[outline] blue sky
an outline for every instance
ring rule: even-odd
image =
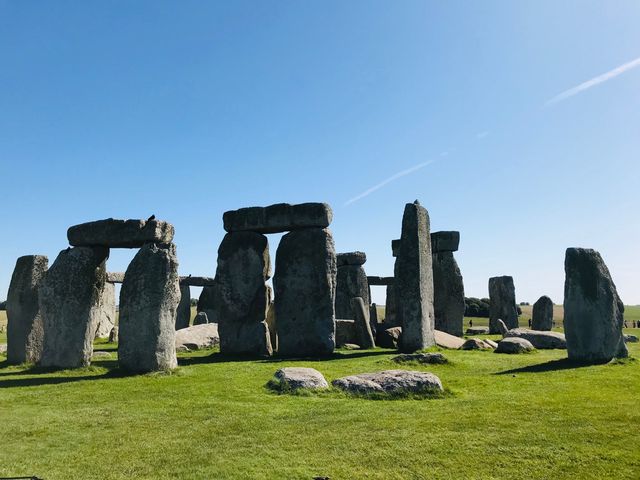
[[[399,236],[404,204],[417,199],[430,211],[432,230],[461,230],[461,247],[457,255],[469,296],[486,296],[489,276],[513,274],[518,300],[534,302],[542,294],[562,302],[564,250],[571,245],[600,250],[626,304],[640,304],[638,240],[640,196],[640,60],[640,19],[638,1],[351,1],[347,2],[59,1],[0,0],[0,170],[3,182],[1,207],[4,233],[0,251],[0,297],[4,298],[17,256],[42,253],[53,259],[66,245],[67,226],[100,218],[146,218],[152,214],[175,224],[181,274],[214,275],[224,210],[280,202],[327,201],[334,209],[333,231],[338,251],[363,250],[368,254],[367,273],[391,276],[393,269],[390,241]],[[109,270],[124,271],[134,251],[112,251]],[[375,289],[374,299],[384,304],[384,291]],[[278,237],[273,236],[271,249],[274,256]]]

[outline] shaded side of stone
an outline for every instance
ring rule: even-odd
[[[497,321],[499,319],[503,320],[508,329],[518,328],[518,316],[516,302],[514,282],[512,276],[502,276],[500,277],[493,277],[489,279],[490,309],[490,319],[489,326],[491,334],[500,333]]]
[[[337,268],[336,299],[335,313],[337,318],[350,319],[355,319],[355,313],[351,305],[351,299],[355,297],[361,297],[368,306],[370,302],[369,288],[366,274],[364,268],[358,265],[344,265]]]
[[[156,220],[122,220],[110,218],[103,220],[88,222],[70,227],[67,232],[69,243],[73,246],[99,246],[115,248],[140,248],[146,243],[169,243],[173,241],[174,227],[168,222]]]
[[[334,241],[328,229],[313,228],[291,232],[281,238],[277,251],[274,284],[276,316],[278,325],[278,351],[280,355],[293,356],[327,355],[332,353],[335,347],[335,304],[337,265]]]
[[[110,251],[103,247],[75,247],[61,251],[39,286],[39,302],[44,328],[44,346],[40,364],[45,367],[74,368],[89,365],[92,354],[97,322],[100,315],[100,300],[106,279],[105,262]]]
[[[189,285],[181,284],[180,287],[180,301],[177,308],[175,327],[176,331],[177,330],[189,327],[191,318],[191,308],[190,289]]]
[[[152,244],[146,244],[138,252],[127,269],[120,294],[119,338],[118,361],[121,368],[134,372],[144,372],[170,370],[177,366],[175,339],[175,323],[177,308],[180,301],[180,292],[178,272],[178,264],[175,245],[159,246]]]
[[[209,323],[218,323],[219,320],[217,316],[218,311],[215,305],[217,293],[216,294],[217,286],[214,282],[214,285],[205,287],[202,289],[197,305],[197,312],[203,312],[207,314],[208,319]]]
[[[457,336],[463,336],[463,328],[465,307],[463,278],[452,252],[448,251],[433,254],[434,309],[436,329]]]
[[[356,342],[361,348],[366,349],[374,348],[375,346],[374,337],[371,330],[370,325],[369,309],[364,303],[362,298],[356,297],[351,299],[351,307],[355,314],[355,320]]]
[[[533,330],[547,331],[551,330],[553,326],[553,301],[547,296],[542,296],[533,304],[532,319],[532,323],[531,325]]]
[[[293,205],[284,203],[263,207],[251,207],[225,212],[223,216],[224,228],[227,232],[250,231],[260,233],[276,233],[316,227],[321,228],[328,227],[332,220],[332,211],[329,205],[325,203],[308,203]]]
[[[460,235],[459,231],[439,231],[431,234],[432,251],[433,253],[448,252],[452,252],[457,251],[459,247]]]
[[[25,362],[36,363],[41,359],[44,339],[44,329],[38,301],[38,288],[47,271],[48,265],[47,256],[37,255],[18,257],[12,276],[8,292],[6,308],[7,318],[7,361],[11,364],[20,364]]]

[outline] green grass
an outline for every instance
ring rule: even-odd
[[[446,351],[451,364],[399,366],[390,361],[395,352],[380,349],[372,351],[340,351],[332,360],[235,361],[210,350],[183,355],[176,373],[121,377],[115,366],[116,353],[86,369],[58,372],[36,372],[0,363],[0,436],[6,440],[0,450],[0,476],[37,475],[46,479],[90,478],[111,479],[147,478],[152,479],[310,479],[317,475],[338,479],[563,479],[637,478],[640,467],[638,393],[640,389],[640,362],[631,360],[620,363],[577,368],[562,361],[565,351],[542,351],[519,357],[486,352]],[[329,381],[344,375],[393,368],[406,368],[435,372],[448,390],[444,398],[380,400],[354,398],[335,392],[313,395],[278,395],[265,387],[276,369],[286,366],[307,366],[319,369]],[[113,351],[116,346],[100,342],[97,349]],[[640,355],[639,344],[631,344],[631,354]]]

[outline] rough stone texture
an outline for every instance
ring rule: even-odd
[[[175,321],[177,308],[180,300],[180,289],[175,245],[160,247],[154,244],[146,244],[137,253],[127,269],[120,293],[120,314],[119,321],[120,339],[118,351],[118,362],[122,369],[134,372],[143,372],[169,370],[177,366],[175,343]]]
[[[47,257],[40,255],[30,255],[18,258],[12,275],[7,297],[6,310],[8,323],[7,328],[7,361],[11,364],[20,364],[26,362],[37,363],[41,358],[44,340],[44,333],[43,322],[38,303],[38,288],[47,271],[48,263]]]
[[[553,301],[547,296],[542,296],[533,304],[532,317],[532,323],[531,325],[532,329],[542,331],[550,331],[553,326]]]
[[[489,334],[489,327],[483,327],[485,326],[480,327],[468,327],[465,333],[467,335],[484,335]]]
[[[491,349],[492,347],[491,345],[480,339],[475,338],[471,338],[466,340],[460,348],[462,350],[482,350]]]
[[[402,334],[402,327],[399,326],[377,331],[378,332],[376,340],[378,346],[382,348],[386,348],[397,349],[399,344],[400,339]]]
[[[427,348],[434,345],[433,270],[429,228],[429,216],[427,210],[417,202],[410,204],[406,204],[402,224],[401,247],[397,258],[396,291],[398,295],[398,309],[403,332],[400,344],[401,352],[408,353]]]
[[[276,314],[278,325],[279,355],[290,356],[326,355],[333,353],[335,346],[335,315],[334,304],[335,300],[337,267],[334,241],[329,230],[314,228],[291,232],[282,237],[277,250],[274,284]]]
[[[267,234],[291,231],[309,228],[324,228],[329,226],[332,220],[332,211],[329,205],[325,203],[306,203],[294,205],[283,203],[264,207],[251,207],[225,212],[223,216],[224,228],[227,232],[249,231]]]
[[[190,275],[185,277],[183,276],[180,277],[179,282],[181,286],[209,287],[215,285],[215,279],[211,277],[193,276]]]
[[[191,294],[189,285],[182,284],[180,287],[180,301],[177,308],[175,324],[175,329],[177,330],[189,327],[191,318],[191,307],[190,298]]]
[[[355,318],[356,344],[360,345],[361,348],[366,349],[374,348],[375,346],[374,337],[371,330],[370,325],[369,311],[368,306],[365,306],[363,299],[359,297],[351,298],[351,305],[352,309],[355,313]]]
[[[124,272],[107,272],[106,281],[112,283],[122,283],[124,279]]]
[[[366,263],[366,255],[364,252],[356,251],[355,252],[339,253],[337,255],[337,266],[339,267],[349,265],[356,266],[360,266]]]
[[[391,284],[386,287],[385,313],[384,324],[385,328],[389,328],[397,326],[401,326],[397,313],[397,296],[395,284]]]
[[[513,278],[510,276],[502,276],[500,277],[494,277],[489,279],[490,308],[490,317],[489,326],[491,334],[499,333],[497,320],[502,319],[509,329],[518,327],[518,318]]]
[[[322,374],[318,371],[312,368],[300,367],[286,367],[276,371],[272,384],[276,389],[283,391],[303,389],[324,389],[330,387]]]
[[[106,278],[105,262],[110,251],[103,247],[75,247],[62,251],[58,256],[40,284],[39,293],[39,303],[44,326],[44,346],[40,365],[46,367],[73,368],[89,365],[92,354],[97,322],[100,314],[99,302]]]
[[[457,251],[459,247],[460,235],[458,231],[441,231],[432,233],[431,234],[432,253],[448,252],[452,252]]]
[[[624,336],[623,334],[624,341],[627,343],[638,343],[640,340],[638,336],[630,334],[625,334]]]
[[[394,277],[367,276],[367,280],[369,285],[372,286],[386,286],[393,285],[395,281]]]
[[[272,290],[270,286],[268,286],[268,295],[270,302],[267,310],[266,321],[269,332],[272,349],[275,353],[278,349],[277,322],[275,312],[275,305],[272,300]]]
[[[350,265],[344,265],[337,268],[337,277],[335,300],[336,298],[335,314],[337,318],[348,319],[355,319],[356,314],[351,305],[351,299],[355,297],[361,297],[367,306],[370,302],[369,289],[366,273],[362,266]]]
[[[464,319],[465,306],[463,276],[451,251],[433,253],[434,312],[435,316],[435,328],[456,336],[462,336]]]
[[[201,292],[197,305],[197,313],[203,312],[207,314],[208,319],[209,323],[218,323],[219,319],[217,315],[217,311],[215,303],[217,294],[217,290],[218,288],[216,284],[212,286],[204,287]]]
[[[114,326],[109,334],[109,335],[108,339],[110,343],[118,343],[119,338],[118,333],[119,331],[118,326]]]
[[[564,325],[567,343],[568,357],[573,360],[584,362],[607,362],[616,357],[620,358],[628,356],[622,333],[624,307],[608,269],[599,253],[593,249],[568,248],[565,256]]]
[[[344,377],[333,381],[332,384],[336,387],[347,392],[360,394],[381,393],[397,394],[398,393],[418,393],[432,391],[443,391],[442,383],[436,375],[430,373],[424,372],[401,370],[387,370],[382,372],[366,373]]]
[[[174,227],[167,222],[156,220],[121,220],[110,218],[103,220],[88,222],[70,227],[67,232],[69,243],[73,246],[100,246],[114,248],[140,248],[146,243],[162,243],[167,244],[172,242],[174,234]]]
[[[507,330],[505,323],[499,320],[500,333],[502,334],[504,338],[522,338],[530,342],[536,349],[566,349],[566,340],[564,334],[557,332],[532,330],[519,328]]]
[[[434,335],[435,341],[438,346],[443,348],[456,349],[460,348],[464,343],[464,339],[438,330],[434,330]]]
[[[117,316],[115,294],[115,284],[110,282],[105,282],[104,286],[100,294],[97,317],[96,326],[95,338],[106,338],[108,336],[115,325]]]
[[[273,353],[266,319],[267,311],[270,301],[266,280],[270,277],[270,260],[267,236],[258,233],[241,231],[226,234],[218,250],[218,258],[214,304],[218,321],[220,337],[220,352],[226,354],[247,354],[268,356]]]
[[[377,333],[377,329],[379,325],[377,305],[373,302],[369,307],[369,312],[370,324],[372,332],[374,336],[374,338]]]
[[[203,348],[209,348],[219,344],[220,340],[218,332],[218,325],[214,323],[206,324],[194,325],[190,327],[178,330],[175,333],[175,348],[179,350],[186,349],[191,350],[195,350]]]
[[[534,346],[527,340],[523,338],[515,337],[509,337],[505,338],[499,342],[497,348],[495,349],[495,353],[500,353],[513,354],[524,353],[529,352],[534,350]]]
[[[201,325],[210,323],[206,312],[198,312],[194,318],[193,325]],[[184,327],[182,328],[186,328],[188,327]]]
[[[336,319],[335,323],[336,325],[335,341],[338,348],[347,344],[357,344],[357,340],[355,324],[355,320],[345,319]]]
[[[397,363],[416,362],[426,364],[442,364],[449,363],[445,356],[441,353],[416,353],[414,354],[401,354],[391,359]]]

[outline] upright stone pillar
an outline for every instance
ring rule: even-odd
[[[189,285],[180,285],[180,301],[177,308],[175,328],[177,330],[189,327],[191,318],[191,306],[190,289]]]
[[[8,292],[6,310],[8,322],[7,329],[7,361],[12,364],[20,364],[25,362],[36,363],[41,359],[44,339],[44,331],[42,317],[40,313],[38,301],[38,288],[47,271],[48,261],[47,256],[37,255],[30,255],[18,258],[11,280]]]
[[[369,285],[365,271],[362,265],[366,262],[366,256],[364,252],[352,252],[348,253],[337,254],[337,272],[336,295],[336,303],[335,312],[336,318],[345,319],[356,319],[356,314],[350,300],[355,297],[361,297],[367,307],[370,303]],[[375,325],[371,325],[372,330],[375,335]]]
[[[93,342],[100,313],[100,300],[106,278],[105,261],[108,257],[109,249],[105,247],[74,247],[61,251],[42,281],[39,290],[39,303],[44,326],[44,346],[40,364],[44,367],[71,368],[80,367],[89,365],[93,350]]]
[[[197,306],[197,313],[204,312],[207,316],[210,323],[218,323],[217,310],[215,304],[215,300],[219,294],[217,292],[218,288],[217,283],[216,285],[203,287],[202,291],[199,298]]]
[[[553,301],[547,296],[542,296],[534,303],[532,313],[532,330],[549,331],[553,328]]]
[[[334,241],[329,230],[321,228],[309,228],[293,231],[283,236],[277,250],[274,283],[276,316],[278,328],[278,353],[287,356],[331,355],[335,348],[335,301],[337,266]]]
[[[370,349],[375,347],[374,337],[371,330],[370,325],[369,311],[368,308],[360,297],[356,297],[351,300],[352,308],[355,313],[355,321],[356,343],[363,349]]]
[[[402,326],[402,336],[400,340],[400,350],[404,352],[412,352],[426,348],[435,344],[434,333],[434,308],[433,273],[429,216],[427,210],[416,201],[412,204],[406,204],[403,217],[401,238],[396,263],[396,291],[398,295],[398,304]]]
[[[106,281],[104,287],[100,293],[96,325],[96,329],[95,338],[108,338],[116,322],[116,314],[115,287],[114,283]]]
[[[269,251],[267,238],[263,234],[247,231],[239,231],[226,234],[218,250],[218,263],[216,273],[217,286],[214,307],[218,321],[221,353],[236,354],[272,355],[272,348],[266,318],[270,299],[266,280],[271,276]]]
[[[384,328],[389,328],[399,326],[401,325],[397,318],[397,313],[395,283],[386,286],[385,314],[384,323]]]
[[[501,333],[497,322],[500,318],[504,322],[508,329],[518,328],[518,317],[515,293],[515,288],[512,276],[503,276],[499,277],[493,277],[489,279],[490,311],[490,317],[489,326],[491,335]]]
[[[177,366],[175,346],[175,325],[176,313],[180,298],[180,292],[178,272],[178,264],[175,245],[147,243],[141,248],[127,268],[121,290],[120,302],[118,362],[122,369],[140,373],[154,371],[170,370]]]
[[[629,356],[622,333],[624,308],[608,269],[599,253],[593,249],[575,248],[567,248],[565,262],[564,313],[564,325],[568,355],[569,359],[582,362],[596,363],[607,362],[616,357],[623,358]]]
[[[435,324],[435,329],[457,336],[463,336],[464,313],[465,309],[463,277],[452,252],[459,250],[459,232],[435,232],[431,235],[433,258],[434,302]]]

